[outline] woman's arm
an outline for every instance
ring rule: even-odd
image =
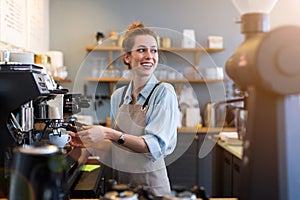
[[[149,153],[149,150],[147,145],[143,137],[139,137],[134,135],[123,133],[123,132],[112,129],[107,129],[106,136],[106,138],[110,139],[112,141],[117,143],[119,139],[123,134],[124,136],[124,142],[122,145],[135,152],[140,153]]]
[[[83,143],[86,147],[91,147],[99,149],[99,151],[102,145],[100,144],[104,139],[108,139],[113,142],[117,143],[120,137],[124,134],[125,137],[124,142],[122,145],[135,152],[142,153],[149,153],[149,150],[145,141],[142,137],[135,136],[130,134],[123,133],[114,129],[102,126],[96,125],[98,126],[82,126],[83,130],[79,132],[78,133]]]

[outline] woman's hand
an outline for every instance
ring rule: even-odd
[[[106,138],[105,129],[107,128],[99,125],[95,125],[97,126],[83,126],[81,131],[77,132],[77,134],[80,138],[85,147],[91,147],[104,140]]]
[[[112,142],[117,142],[117,141],[123,133],[114,129],[98,125],[93,125],[95,126],[82,126],[83,130],[80,131],[75,134],[81,139],[83,146],[89,148],[102,149],[102,146],[110,146],[108,145],[102,145],[107,143],[107,141],[110,145]],[[136,136],[128,134],[126,134],[126,142],[122,145],[132,150],[133,151],[141,153],[148,153],[149,151],[148,147],[143,138],[141,137]]]

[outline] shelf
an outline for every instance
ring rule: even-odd
[[[223,51],[226,49],[224,48],[186,48],[176,47],[172,47],[170,48],[159,48],[159,50],[164,51],[168,51],[173,52],[171,51],[186,52],[198,52],[205,51],[209,53],[211,53]],[[86,49],[88,51],[121,51],[122,49],[121,47],[117,46],[87,46]]]
[[[173,54],[177,53],[180,54],[188,53],[193,54],[193,66],[196,70],[197,69],[199,65],[201,54],[202,53],[206,52],[207,53],[213,53],[220,52],[226,50],[223,48],[188,48],[176,47],[172,47],[170,48],[159,48],[160,51]],[[108,61],[109,65],[109,69],[114,69],[114,53],[121,53],[123,49],[119,46],[104,46],[98,45],[100,46],[86,46],[86,51],[90,52],[93,51],[102,51],[107,52]],[[226,80],[222,79],[205,79],[199,78],[201,79],[162,79],[161,81],[165,82],[174,83],[176,91],[177,91],[179,95],[181,92],[182,87],[183,83],[209,83],[226,82]],[[110,91],[112,93],[114,88],[114,84],[118,82],[128,82],[129,80],[130,79],[114,78],[93,78],[89,77],[85,79],[90,82],[96,82],[109,83]]]
[[[122,49],[121,47],[117,46],[87,46],[86,49],[88,51],[94,51],[92,50],[99,51],[121,51]]]
[[[171,83],[177,84],[175,86],[175,88],[179,95],[180,94],[182,90],[182,83],[211,83],[226,82],[226,80],[224,79],[162,79],[159,81]],[[114,84],[118,82],[125,83],[123,82],[128,82],[132,79],[113,78],[95,78],[90,77],[86,78],[86,81],[91,82],[96,82],[109,83],[110,93],[111,95],[113,92],[114,88]]]
[[[113,78],[94,78],[90,77],[85,79],[90,82],[128,82],[131,80],[129,79]]]
[[[164,82],[177,83],[183,83],[187,82],[192,83],[200,83],[211,82],[209,83],[218,82],[224,82],[227,80],[221,79],[163,79],[160,81]],[[111,83],[118,82],[129,82],[130,80],[130,79],[112,78],[92,78],[90,77],[85,79],[90,82],[113,82]]]
[[[60,77],[53,77],[54,81],[61,83],[69,83],[72,81],[69,79],[64,79]]]
[[[178,128],[178,133],[195,133],[193,132],[202,133],[215,133],[224,132],[222,131],[227,132],[232,132],[236,131],[236,128],[232,127],[198,127],[200,128],[194,127],[180,127],[182,128]]]
[[[175,47],[172,47],[168,48],[159,48],[160,51],[170,53],[192,53],[194,54],[194,58],[193,62],[195,69],[199,65],[201,52],[213,53],[220,52],[225,50],[225,48],[199,48],[201,47],[193,48],[189,48]],[[110,69],[113,69],[113,52],[120,52],[121,54],[122,48],[119,46],[103,46],[99,45],[101,46],[87,46],[86,49],[88,52],[93,51],[106,51],[108,52],[108,56]]]

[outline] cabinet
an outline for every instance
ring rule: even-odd
[[[189,189],[198,184],[198,161],[197,163],[198,144],[199,140],[195,133],[179,133],[177,139],[177,145],[174,151],[171,155],[166,157],[166,164],[173,160],[172,155],[178,155],[183,153],[178,159],[174,159],[174,162],[171,162],[167,167],[169,177],[172,189]]]
[[[178,130],[178,138],[177,145],[173,153],[177,155],[180,151],[184,153],[177,159],[171,163],[168,162],[172,159],[172,155],[165,158],[172,188],[185,189],[189,189],[193,186],[196,185],[204,187],[207,195],[211,197],[239,197],[239,187],[241,163],[241,154],[240,154],[242,147],[235,147],[235,152],[229,152],[217,143],[215,143],[214,136],[221,131],[227,131],[231,132],[236,130],[233,128],[214,128],[209,131],[206,127],[197,129],[196,133],[189,128],[183,128]],[[198,157],[199,151],[203,144],[206,137],[210,138],[205,142],[213,142],[210,145],[206,144],[206,146],[214,145],[212,150],[203,158]]]
[[[183,128],[178,130],[177,145],[174,151],[171,155],[166,157],[166,161],[170,182],[173,189],[180,188],[189,189],[196,185],[204,187],[207,195],[212,196],[216,196],[214,187],[213,176],[214,172],[215,172],[213,163],[214,155],[214,149],[207,154],[204,158],[199,158],[199,151],[202,146],[206,137],[212,138],[221,131],[233,131],[233,128],[214,128],[209,130],[206,128],[198,128],[197,133],[189,128]],[[177,155],[182,152],[184,153],[180,157],[173,162],[169,164],[169,161],[173,159],[172,156],[173,154]],[[212,140],[206,140],[206,142],[215,142]]]
[[[242,162],[241,158],[238,157],[225,149],[219,145],[216,145],[214,152],[214,174],[213,178],[214,192],[215,196],[228,197],[239,197],[240,177],[241,177],[240,172]]]

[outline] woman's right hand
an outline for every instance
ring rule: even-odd
[[[81,139],[77,133],[69,131],[69,133],[68,133],[71,137],[71,139],[69,143],[71,146],[81,148],[85,148],[85,146],[81,140]]]
[[[105,138],[105,134],[104,129],[107,128],[99,125],[94,125],[92,126],[82,126],[82,130],[78,132],[77,133],[82,142],[85,147],[92,147],[98,143],[104,140]]]

